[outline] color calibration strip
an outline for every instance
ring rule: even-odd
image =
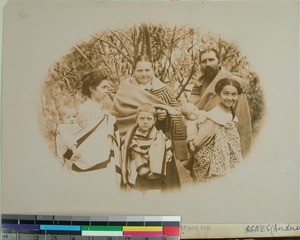
[[[43,239],[50,240],[62,240],[115,239],[124,239],[128,240],[132,238],[137,240],[142,239],[171,240],[180,239],[180,216],[63,216],[41,215],[17,215],[3,214],[1,227],[2,235],[2,239],[13,240],[39,240]]]

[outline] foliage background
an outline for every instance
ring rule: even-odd
[[[142,53],[149,55],[153,60],[154,70],[157,77],[171,87],[177,97],[180,93],[182,86],[188,84],[179,99],[182,103],[187,101],[193,83],[201,74],[199,67],[199,50],[209,47],[213,47],[219,51],[221,60],[224,67],[248,81],[247,96],[250,108],[253,133],[255,138],[262,124],[265,106],[263,92],[258,75],[251,69],[250,64],[235,44],[229,42],[212,33],[202,33],[197,29],[185,26],[169,27],[163,24],[143,23],[138,25],[121,29],[109,29],[94,35],[87,41],[82,42],[72,47],[68,53],[50,67],[47,78],[42,87],[41,124],[43,132],[54,153],[55,143],[55,134],[56,126],[59,121],[58,110],[61,105],[77,105],[84,100],[80,92],[83,75],[95,69],[101,69],[109,75],[111,85],[110,102],[118,89],[119,83],[132,74],[132,65],[136,56]]]

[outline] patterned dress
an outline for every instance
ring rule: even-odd
[[[198,134],[194,142],[197,150],[194,157],[194,162],[192,172],[193,182],[205,182],[214,176],[218,176],[227,174],[239,164],[242,160],[240,141],[240,137],[234,122],[238,122],[236,117],[232,120],[233,116],[230,112],[226,112],[220,107],[218,106],[208,112],[207,119],[200,125]]]
[[[239,82],[243,90],[247,89],[248,82],[225,69],[222,66],[217,75],[208,86],[203,76],[202,76],[196,81],[191,94],[190,101],[192,103],[200,109],[206,111],[210,111],[219,104],[219,98],[215,91],[215,86],[220,79],[224,78],[228,78],[233,79]],[[234,107],[234,111],[239,120],[236,124],[237,129],[238,129],[241,141],[241,150],[244,158],[250,151],[252,143],[252,136],[251,119],[249,106],[246,94],[243,91],[239,98]]]

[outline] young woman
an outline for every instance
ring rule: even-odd
[[[81,128],[79,133],[77,135],[77,153],[81,157],[73,163],[71,167],[73,171],[82,172],[86,172],[100,170],[108,177],[106,178],[116,179],[115,168],[115,164],[117,164],[119,154],[118,147],[119,138],[116,126],[116,120],[103,106],[105,99],[108,94],[108,83],[106,75],[99,71],[94,71],[87,74],[83,77],[82,94],[87,98],[84,102],[80,104],[77,119]]]
[[[219,104],[207,113],[206,117],[199,126],[199,129],[194,141],[195,150],[193,167],[192,171],[192,175],[194,182],[204,182],[215,176],[225,175],[238,165],[242,160],[240,141],[240,137],[235,124],[238,120],[236,116],[234,115],[232,110],[239,97],[242,92],[242,89],[240,85],[236,80],[226,78],[222,78],[215,86],[215,91],[219,98]]]

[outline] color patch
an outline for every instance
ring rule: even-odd
[[[161,226],[124,226],[123,229],[124,232],[143,232],[141,231],[149,232],[154,231],[159,232],[163,231],[163,227]]]
[[[81,229],[81,227],[80,226],[64,225],[40,225],[40,229],[42,230],[46,230],[63,231],[80,231]]]
[[[84,231],[122,231],[122,226],[81,226],[81,230]]]
[[[123,236],[123,232],[121,231],[82,231],[82,236]]]
[[[163,229],[163,235],[166,236],[180,236],[180,227],[178,226],[164,226]]]
[[[40,225],[34,224],[3,224],[2,223],[1,228],[6,229],[21,229],[36,230],[40,230]]]
[[[130,231],[126,232],[123,232],[124,236],[126,236],[131,237],[129,236],[136,237],[148,237],[163,236],[163,231]]]

